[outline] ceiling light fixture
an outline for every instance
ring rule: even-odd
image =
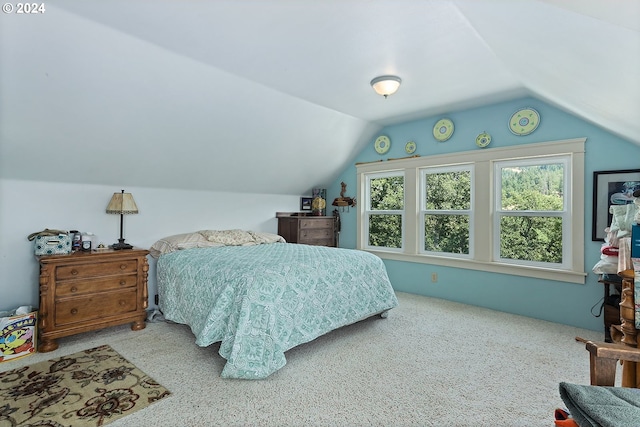
[[[399,77],[390,75],[375,77],[370,83],[376,93],[385,97],[386,98],[390,95],[394,94],[398,89],[402,80]]]

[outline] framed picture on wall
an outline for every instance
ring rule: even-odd
[[[312,197],[301,197],[300,200],[300,210],[303,211],[311,211],[312,209]]]
[[[611,224],[612,216],[609,211],[610,206],[615,205],[622,205],[634,202],[633,191],[640,189],[640,169],[629,170],[595,171],[593,177],[593,209],[592,232],[592,241],[604,241],[605,233],[604,229]]]

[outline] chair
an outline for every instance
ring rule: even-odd
[[[621,325],[611,325],[611,337],[615,343],[597,342],[587,341],[586,348],[590,354],[590,375],[591,385],[608,386],[614,386],[616,375],[616,365],[621,362],[623,368],[621,382],[622,387],[640,388],[640,351],[638,347],[637,336],[638,332],[635,327],[634,285],[635,273],[633,269],[621,271],[622,287],[620,307]]]
[[[637,331],[635,322],[636,310],[634,303],[634,289],[635,273],[632,268],[619,273],[623,280],[620,307],[621,325],[611,325],[611,337],[614,343],[586,341],[586,348],[590,355],[590,386],[565,383],[560,383],[560,393],[571,414],[561,409],[555,411],[555,425],[559,427],[571,427],[601,425],[640,425],[640,391],[632,389],[640,389],[640,351],[637,340]],[[622,364],[621,387],[615,387],[616,369],[619,363]]]
[[[636,297],[640,298],[640,293],[635,290],[635,270],[640,269],[640,263],[631,257],[630,238],[620,239],[620,253],[618,265],[619,274],[622,278],[620,309],[620,325],[611,324],[610,335],[614,343],[586,341],[586,347],[590,355],[590,385],[580,385],[568,383],[560,383],[560,394],[570,412],[560,409],[555,410],[555,425],[559,427],[607,426],[640,426],[640,371],[640,349],[638,345],[638,331],[640,324],[636,322],[636,317],[640,318],[640,304],[634,305]],[[621,387],[615,387],[617,363],[622,363]]]
[[[623,381],[625,374],[632,365],[635,370],[636,364],[640,362],[640,349],[617,343],[595,342],[587,341],[586,348],[590,354],[590,385],[581,385],[562,382],[560,386],[560,394],[569,412],[562,409],[556,409],[554,413],[556,427],[612,426],[635,426],[640,425],[640,389],[628,387],[615,387],[616,373],[616,365],[623,360]]]
[[[629,375],[632,366],[635,374],[636,363],[640,362],[640,349],[630,347],[626,345],[615,343],[597,342],[587,341],[586,348],[590,354],[590,384],[596,386],[607,386],[611,387],[615,386],[617,364],[622,360],[623,366],[623,381],[622,387],[629,387],[640,388],[637,382],[634,384],[625,383],[625,374]]]

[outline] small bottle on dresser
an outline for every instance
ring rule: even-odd
[[[81,250],[82,235],[81,234],[78,230],[70,230],[69,233],[71,237],[72,243],[72,251],[76,252],[77,251]]]

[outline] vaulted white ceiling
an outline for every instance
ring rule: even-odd
[[[300,194],[318,185],[329,185],[382,126],[531,94],[631,141],[640,143],[640,2],[636,0],[411,0],[210,0],[59,0],[47,3],[44,15],[3,14],[0,18],[0,177],[135,186]],[[368,82],[380,74],[396,74],[404,80],[398,93],[386,99],[375,94]],[[52,175],[34,166],[58,158],[75,166]]]

